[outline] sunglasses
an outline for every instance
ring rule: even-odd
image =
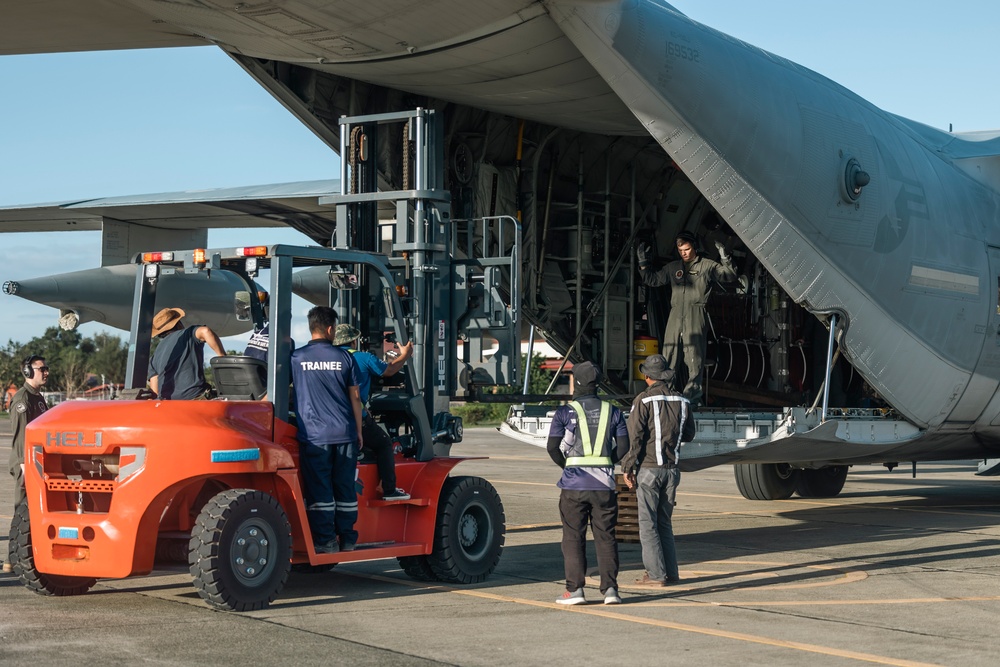
[[[33,369],[44,373],[49,371],[49,367],[47,366],[42,366],[40,367],[33,367]]]

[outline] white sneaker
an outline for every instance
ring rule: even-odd
[[[563,595],[555,601],[557,604],[568,605],[573,605],[586,604],[583,588],[581,588],[574,591],[565,591]]]
[[[611,587],[606,590],[605,594],[604,603],[606,605],[621,604],[622,600],[617,591],[615,587]]]

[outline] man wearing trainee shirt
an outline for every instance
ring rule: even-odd
[[[327,554],[354,550],[359,533],[354,528],[359,513],[355,485],[357,455],[362,441],[362,406],[359,390],[359,371],[350,353],[332,344],[337,322],[336,312],[329,307],[317,306],[309,311],[308,318],[311,341],[291,354],[291,370],[295,391],[295,400],[301,467],[304,481],[307,510],[315,551]]]

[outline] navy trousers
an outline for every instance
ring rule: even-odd
[[[354,528],[358,515],[358,504],[355,483],[358,449],[356,442],[316,445],[300,444],[300,458],[308,516],[314,544],[323,545],[337,538],[346,543],[357,543],[358,533]]]

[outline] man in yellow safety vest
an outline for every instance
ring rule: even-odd
[[[564,469],[557,486],[561,489],[559,507],[563,530],[562,547],[566,578],[566,592],[556,602],[560,604],[573,605],[586,603],[584,592],[586,561],[586,535],[588,523],[592,526],[600,575],[600,589],[606,605],[620,603],[617,580],[619,561],[615,530],[618,512],[613,465],[627,453],[629,446],[628,432],[622,411],[597,397],[597,384],[602,372],[594,363],[584,362],[574,366],[574,400],[556,410],[550,425],[547,450],[553,461]]]

